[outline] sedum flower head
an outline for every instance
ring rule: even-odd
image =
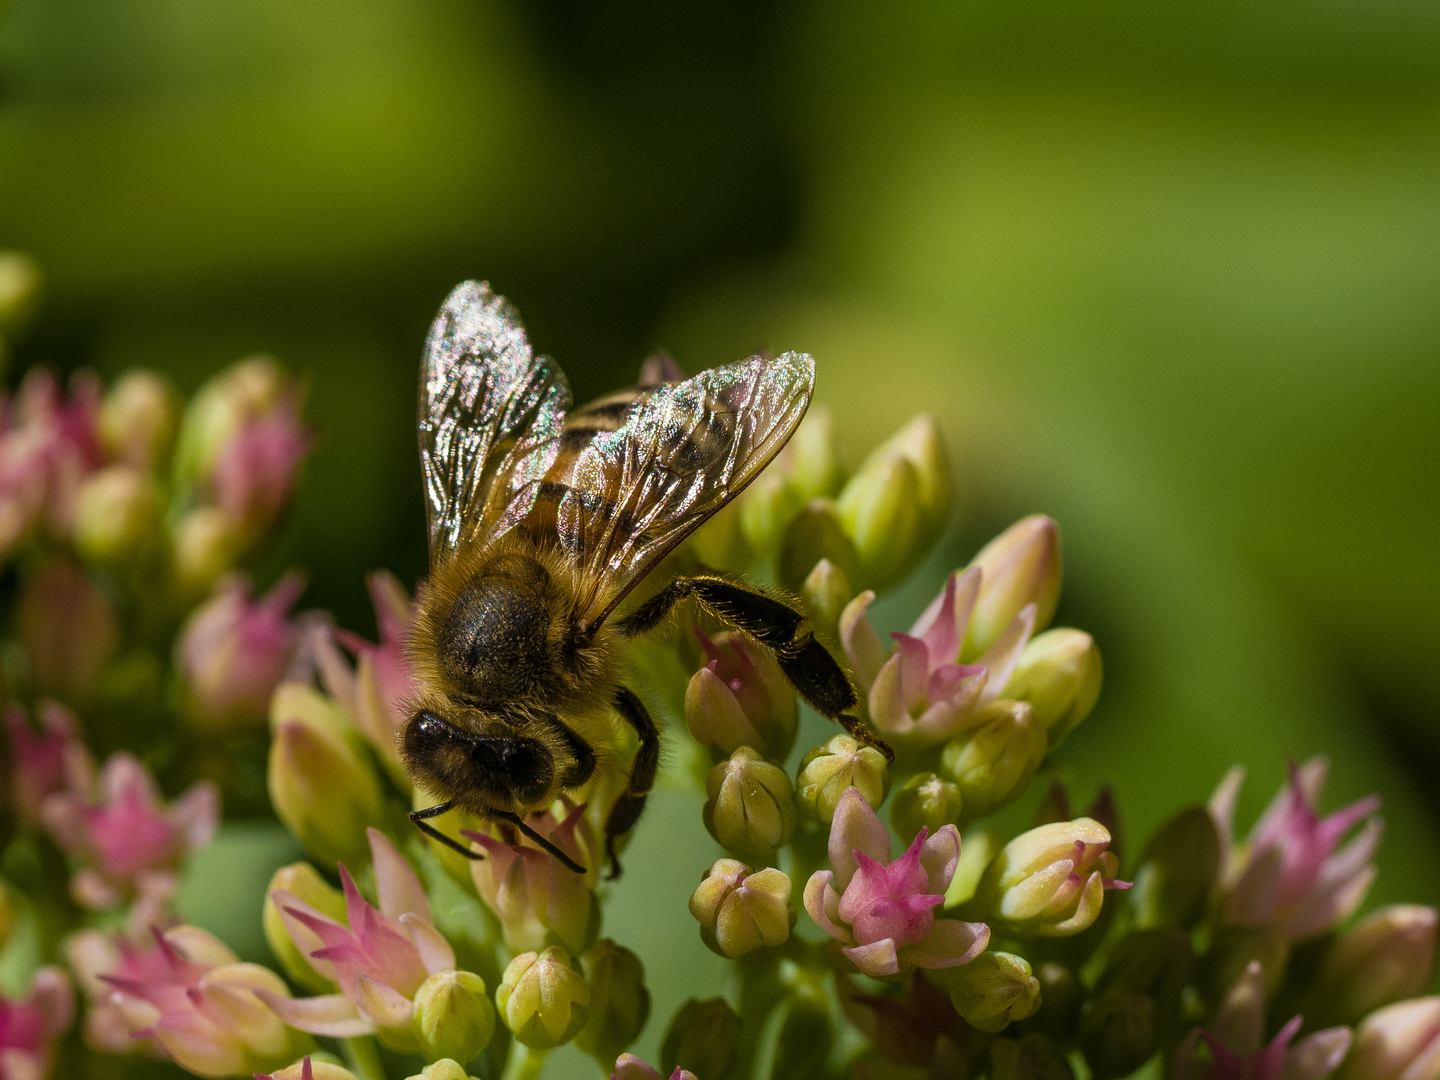
[[[70,1028],[75,1016],[74,990],[67,974],[60,967],[46,966],[37,971],[25,996],[19,1000],[0,996],[0,1075],[7,1080],[36,1080],[50,1075],[56,1042]]]
[[[59,846],[81,859],[83,866],[71,880],[72,893],[82,906],[96,910],[117,907],[156,882],[145,880],[162,876],[172,881],[182,859],[190,852],[209,843],[220,817],[218,789],[208,781],[200,781],[167,806],[162,800],[157,785],[146,768],[130,754],[119,751],[108,760],[90,792],[65,791],[50,795],[42,806],[42,819]]]
[[[930,838],[923,828],[901,858],[891,860],[891,837],[859,790],[848,789],[839,800],[831,826],[828,845],[831,870],[816,871],[807,882],[804,895],[805,909],[820,928],[841,944],[843,954],[865,974],[878,977],[896,975],[914,968],[946,968],[966,963],[984,950],[990,935],[985,924],[935,918],[934,909],[942,904],[959,860],[961,841],[955,826],[947,825]]]
[[[378,909],[364,900],[344,863],[339,866],[345,902],[345,920],[335,919],[293,894],[276,890],[271,897],[296,948],[308,958],[315,971],[338,986],[340,993],[299,1000],[262,993],[263,1000],[285,1023],[314,1034],[340,1038],[377,1033],[383,1044],[399,1050],[423,1051],[426,1047],[413,1028],[416,995],[431,976],[455,969],[455,954],[447,941],[434,927],[429,902],[414,871],[382,832],[367,829],[380,905]]]
[[[1265,1029],[1265,982],[1260,963],[1251,963],[1223,999],[1209,1029],[1193,1028],[1176,1051],[1173,1069],[1176,1080],[1322,1080],[1340,1066],[1352,1042],[1350,1029],[1341,1027],[1319,1031],[1291,1044],[1303,1021],[1298,1015],[1284,1025],[1268,1044],[1262,1043]]]
[[[586,805],[574,805],[563,799],[560,804],[569,812],[558,823],[552,810],[530,821],[533,827],[587,868],[587,874],[575,874],[551,855],[521,836],[506,842],[484,832],[461,830],[463,836],[482,847],[488,858],[471,862],[470,869],[479,897],[501,922],[507,944],[513,951],[540,951],[548,945],[560,945],[578,954],[591,944],[598,933],[600,921],[599,902],[593,890],[602,860]]]
[[[765,760],[748,747],[743,746],[710,771],[706,781],[707,801],[702,812],[707,831],[724,847],[742,858],[762,863],[773,863],[778,848],[788,842],[795,826],[795,803],[789,778],[783,770]]]
[[[1440,1075],[1440,997],[1432,996],[1399,1002],[1380,1009],[1366,1017],[1355,1029],[1353,1047],[1338,1080],[1436,1080]]]
[[[872,807],[878,807],[884,799],[889,787],[888,765],[883,754],[876,748],[863,745],[847,734],[837,734],[808,751],[802,760],[797,774],[796,793],[800,808],[813,820],[829,825],[844,792],[855,788]]]
[[[1008,935],[1022,938],[1070,936],[1088,928],[1100,914],[1105,889],[1128,888],[1129,884],[1113,880],[1119,864],[1114,854],[1108,851],[1111,835],[1098,821],[1084,816],[1073,821],[1048,823],[1022,834],[1008,843],[986,870],[977,895],[995,923]]]
[[[583,1028],[590,1002],[590,989],[564,949],[551,946],[540,953],[528,952],[515,957],[506,968],[496,995],[496,1005],[505,1024],[519,1042],[534,1049],[550,1049],[570,1041]]]
[[[110,987],[109,1003],[131,1037],[150,1040],[185,1069],[205,1077],[241,1076],[294,1061],[309,1045],[309,1040],[285,1025],[266,1004],[278,1000],[289,1001],[288,990],[276,974],[258,965],[240,962],[225,945],[207,933],[191,926],[155,933],[156,952],[99,979]]]
[[[1299,767],[1292,766],[1287,785],[1277,794],[1242,845],[1231,841],[1235,801],[1244,769],[1232,769],[1211,798],[1210,808],[1223,841],[1221,885],[1223,922],[1249,927],[1270,926],[1291,942],[1315,937],[1346,919],[1360,905],[1376,872],[1371,860],[1382,834],[1378,796],[1369,796],[1321,819],[1315,810],[1328,770],[1328,762],[1319,756]],[[1360,821],[1365,825],[1349,843],[1339,848],[1340,840]]]
[[[788,939],[795,915],[789,905],[792,889],[790,878],[779,869],[769,868],[753,873],[743,863],[733,859],[716,860],[689,900],[689,910],[699,923],[702,939],[714,952],[732,959],[761,948],[781,945]]]
[[[768,759],[783,762],[793,745],[798,721],[798,709],[793,688],[781,670],[772,653],[744,634],[725,632],[712,639],[697,627],[695,632],[709,662],[692,676],[685,695],[685,720],[690,733],[718,759],[726,757],[742,746],[749,746]]]

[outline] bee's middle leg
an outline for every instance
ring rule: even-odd
[[[747,633],[772,650],[782,671],[800,695],[819,713],[838,722],[854,738],[881,751],[892,762],[893,750],[875,735],[853,714],[859,703],[854,685],[830,652],[814,638],[808,617],[794,604],[744,584],[714,575],[700,574],[677,578],[619,624],[625,635],[641,634],[658,626],[677,602],[691,596],[717,617]]]
[[[614,849],[616,838],[630,830],[636,823],[645,805],[648,794],[653,787],[659,763],[659,734],[648,712],[636,694],[623,686],[615,694],[616,709],[639,737],[640,745],[631,768],[627,790],[618,797],[607,818],[605,826],[606,852],[610,865],[609,878],[613,880],[620,877],[622,869]]]

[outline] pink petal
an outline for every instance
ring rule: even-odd
[[[973,697],[978,695],[980,687],[975,686],[976,681],[987,675],[987,669],[981,665],[963,665],[947,663],[934,668],[929,677],[926,688],[926,699],[932,707],[937,703],[951,700],[963,694]]]
[[[957,630],[955,617],[957,573],[953,572],[947,577],[944,589],[927,607],[911,629],[911,635],[922,640],[926,646],[932,664],[952,663],[958,655],[963,637]]]
[[[410,933],[423,965],[429,974],[433,974],[456,967],[456,957],[447,939],[429,922],[412,913],[407,913],[400,915],[400,921]]]
[[[841,613],[840,632],[842,646],[862,687],[868,691],[886,657],[878,636],[866,617],[866,610],[875,597],[874,591],[866,590],[854,598]]]
[[[370,826],[366,831],[371,851],[381,911],[393,918],[398,918],[406,912],[416,914],[427,922],[433,921],[428,899],[414,870],[383,833]]]
[[[852,961],[861,972],[872,977],[894,975],[899,972],[899,963],[895,943],[887,939],[860,946],[842,948],[841,952]]]
[[[921,894],[929,891],[929,874],[922,865],[922,852],[927,836],[927,829],[923,827],[903,854],[884,869],[890,895]]]
[[[299,999],[285,997],[258,988],[254,993],[287,1025],[312,1034],[338,1038],[351,1038],[375,1033],[375,1026],[361,1017],[354,1003],[341,994]]]
[[[1352,1034],[1349,1028],[1339,1027],[1321,1030],[1310,1035],[1289,1047],[1284,1056],[1282,1080],[1323,1080],[1338,1068],[1348,1052],[1352,1041]]]
[[[895,655],[900,656],[900,684],[907,710],[914,710],[924,702],[931,666],[928,650],[924,642],[919,639],[900,632],[892,632],[891,637],[896,643]]]
[[[976,662],[987,669],[988,675],[985,689],[981,695],[981,704],[999,697],[1008,683],[1025,645],[1033,632],[1036,614],[1036,605],[1032,603],[1027,605],[1014,617],[988,649]]]
[[[830,864],[834,872],[837,891],[843,892],[849,884],[858,864],[854,854],[858,850],[880,863],[888,863],[891,856],[890,833],[857,789],[852,787],[845,789],[837,803],[827,845]]]
[[[924,895],[878,897],[855,912],[852,927],[856,941],[863,944],[885,939],[892,940],[897,947],[916,943],[925,939],[934,927],[933,909],[944,902],[944,896]]]
[[[277,889],[271,891],[269,895],[280,915],[287,932],[296,947],[318,973],[331,981],[337,981],[333,963],[315,958],[313,954],[325,948],[322,938],[310,927],[309,922],[333,922],[312,906],[290,893]],[[296,911],[303,911],[307,917],[303,920],[297,917]],[[332,924],[340,929],[339,924]]]
[[[853,938],[847,929],[835,923],[826,910],[825,899],[826,888],[830,885],[833,876],[830,871],[817,871],[808,879],[803,896],[803,904],[814,922],[830,937],[847,944],[853,943]]]
[[[956,826],[947,824],[940,829],[932,836],[925,840],[921,851],[920,860],[928,879],[925,891],[943,895],[949,887],[957,867],[961,849],[961,838]]]
[[[208,844],[218,826],[221,814],[218,788],[211,781],[199,781],[179,796],[171,805],[170,817],[173,824],[180,830],[187,848],[193,851]]]
[[[897,649],[879,668],[869,688],[868,702],[871,719],[877,730],[886,735],[899,736],[909,734],[914,725],[905,697],[903,688],[901,651]]]
[[[899,956],[904,962],[929,969],[957,966],[967,963],[986,950],[990,937],[989,927],[983,923],[974,923],[951,919],[936,919],[929,935],[921,941],[900,950]]]
[[[982,667],[979,674],[968,679],[959,686],[956,693],[947,699],[939,700],[933,699],[921,716],[912,725],[914,732],[928,744],[934,744],[961,733],[988,684],[986,671]]]

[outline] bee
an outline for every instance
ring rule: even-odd
[[[608,811],[604,831],[612,878],[620,873],[614,843],[638,821],[659,766],[660,735],[640,697],[620,680],[622,644],[659,626],[677,603],[687,599],[772,649],[782,670],[805,700],[867,742],[884,748],[853,716],[857,695],[842,667],[815,638],[799,602],[711,572],[679,576],[621,618],[616,608],[666,555],[749,484],[791,437],[810,404],[815,368],[809,355],[757,356],[686,379],[672,363],[647,362],[641,383],[573,411],[567,378],[551,358],[534,355],[514,307],[483,283],[465,282],[448,296],[427,338],[420,382],[418,428],[428,523],[430,570],[407,648],[422,688],[399,738],[402,758],[416,784],[444,800],[409,816],[425,834],[471,858],[482,857],[429,823],[454,807],[512,826],[578,873],[586,869],[524,820],[590,783],[599,770],[622,768],[614,753],[623,723],[639,738],[624,788]]]

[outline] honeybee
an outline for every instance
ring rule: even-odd
[[[615,840],[635,826],[656,777],[659,733],[639,696],[620,682],[622,642],[658,627],[676,604],[687,598],[770,648],[795,689],[818,710],[878,746],[852,714],[857,696],[843,669],[813,635],[799,602],[707,572],[678,577],[621,618],[616,607],[680,542],[749,484],[792,436],[812,398],[814,363],[808,355],[757,356],[686,379],[671,365],[647,363],[641,383],[574,411],[567,379],[552,359],[534,355],[515,309],[485,283],[465,282],[450,293],[428,335],[420,382],[418,428],[428,521],[430,572],[408,646],[422,689],[400,736],[402,757],[416,784],[444,800],[410,816],[427,835],[471,858],[483,857],[429,824],[452,807],[510,824],[578,873],[585,868],[524,820],[589,783],[599,770],[622,768],[613,751],[624,723],[639,737],[626,785],[605,818],[606,856],[618,877]]]

